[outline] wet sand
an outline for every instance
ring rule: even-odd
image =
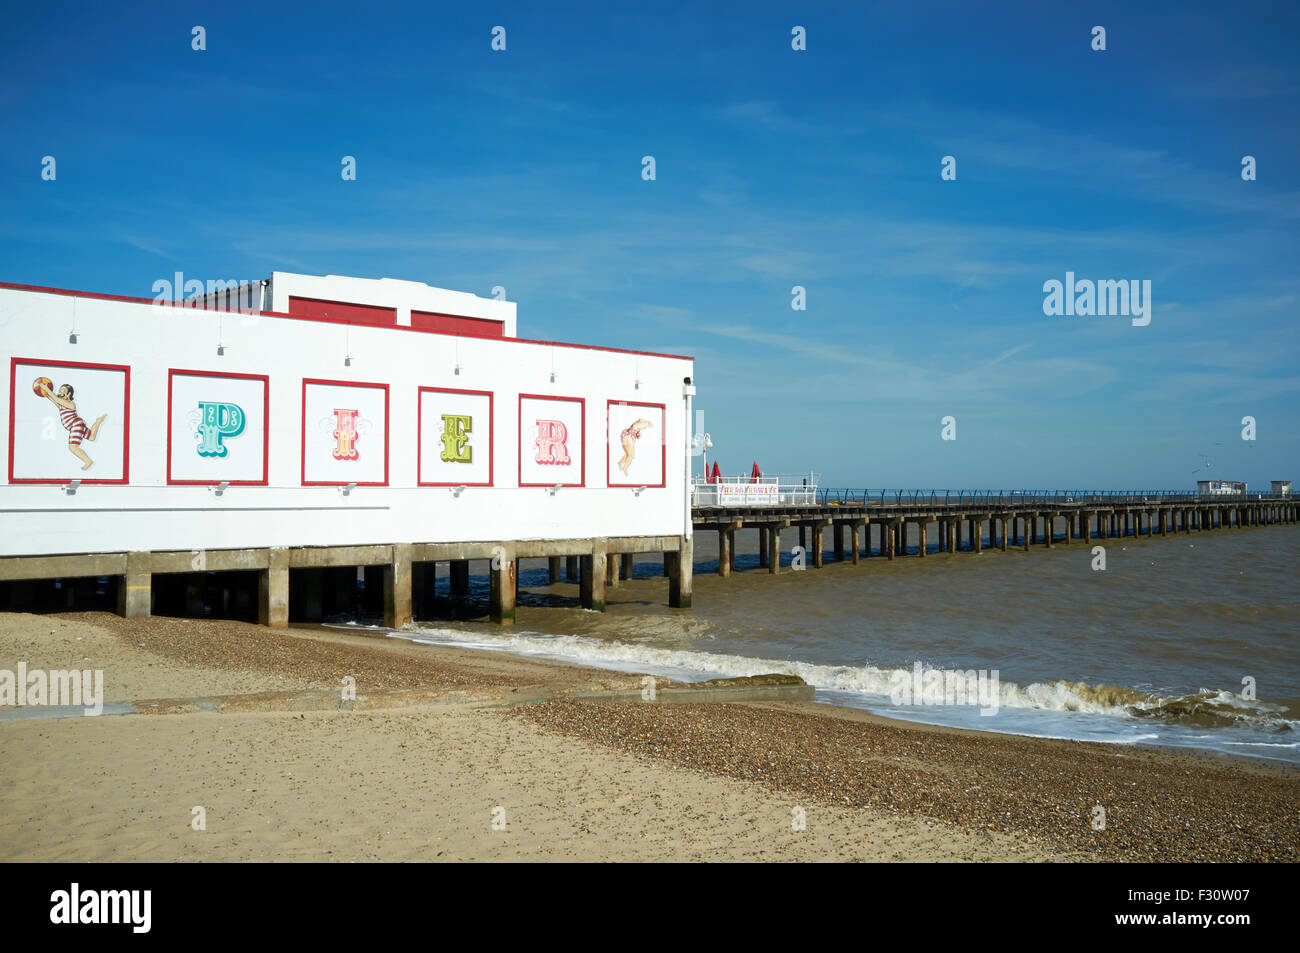
[[[101,612],[51,616],[0,614],[0,668],[103,668],[108,701],[263,695],[249,710],[0,722],[0,859],[7,860],[952,860],[1296,860],[1300,855],[1297,772],[1186,754],[985,734],[894,722],[857,711],[813,704],[621,705],[566,701],[570,693],[639,689],[641,677],[322,629],[271,630],[250,624],[157,618],[127,621]],[[356,678],[358,699],[420,689],[422,702],[356,710],[288,711],[275,693],[337,690],[344,674]],[[1097,804],[1107,807],[1106,830],[1091,828]],[[191,829],[194,807],[206,809],[206,831]]]

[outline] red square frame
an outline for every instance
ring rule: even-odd
[[[391,400],[389,384],[385,383],[306,378],[302,380],[300,415],[301,425],[300,470],[300,486],[346,486],[350,483],[355,482],[357,486],[376,486],[385,487],[389,485]],[[368,387],[382,389],[384,393],[384,477],[383,481],[306,481],[305,474],[306,431],[306,394],[308,385],[318,385],[352,387]]]
[[[463,486],[470,487],[494,487],[495,450],[494,441],[494,393],[490,391],[436,387],[430,386],[419,386],[417,392],[417,485],[431,487]],[[426,392],[465,394],[488,397],[489,409],[489,472],[487,482],[470,483],[464,482],[427,482],[422,479],[422,443],[423,431],[422,420],[423,406],[422,395]]]
[[[208,371],[168,368],[167,411],[164,424],[166,429],[166,485],[196,485],[209,486],[225,482],[232,486],[267,486],[269,471],[269,437],[270,425],[269,402],[269,376],[219,371]],[[177,376],[205,377],[250,380],[260,380],[263,384],[264,409],[263,446],[263,473],[260,481],[250,481],[176,480],[172,478],[172,431],[171,424],[173,404],[173,379]]]
[[[23,364],[119,371],[124,373],[123,473],[121,479],[105,479],[89,478],[81,479],[81,485],[125,485],[129,483],[131,393],[130,366],[124,365],[12,357],[10,375],[10,414],[8,440],[8,484],[66,484],[75,477],[64,477],[50,478],[34,477],[15,478],[14,473],[14,450],[16,435],[16,422],[13,411],[16,395],[17,367]]]
[[[606,409],[606,483],[607,487],[630,488],[638,488],[642,486],[649,488],[665,488],[667,472],[666,461],[668,415],[664,403],[608,399]],[[661,454],[661,482],[654,484],[628,483],[612,483],[609,463],[611,447],[610,432],[610,409],[611,405],[648,407],[661,409],[663,424],[660,438]]]
[[[579,482],[558,484],[563,487],[585,488],[585,473],[587,457],[587,440],[585,416],[586,404],[585,398],[546,394],[530,394],[520,393],[518,397],[517,412],[517,436],[519,445],[517,463],[517,486],[522,487],[553,487],[555,483],[523,483],[522,478],[522,400],[527,399],[569,401],[578,403],[581,407],[582,444],[583,451]]]

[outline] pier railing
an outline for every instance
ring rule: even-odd
[[[706,482],[704,477],[692,477],[692,506],[809,505],[815,505],[820,499],[815,481],[808,482],[806,478],[781,475],[763,476],[755,479],[748,475],[740,476],[724,476],[717,482]]]
[[[1261,492],[1203,492],[1162,489],[1131,490],[1069,489],[1048,490],[1036,489],[980,489],[834,488],[826,487],[817,491],[815,502],[825,505],[919,506],[966,506],[986,504],[993,506],[1013,506],[1029,504],[1056,504],[1069,505],[1090,504],[1135,505],[1147,503],[1271,500],[1277,497]]]

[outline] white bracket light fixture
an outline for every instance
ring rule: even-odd
[[[222,481],[214,486],[210,486],[209,489],[214,495],[219,497],[223,495],[230,485],[229,481]]]
[[[352,482],[338,488],[343,496],[349,496],[352,490],[356,488],[358,484],[356,482]]]
[[[82,482],[80,478],[71,480],[68,484],[59,487],[67,496],[75,495]]]
[[[645,484],[634,489],[634,496],[638,497],[648,488]]]
[[[457,498],[468,488],[464,485],[459,485],[450,488],[452,495]]]
[[[558,491],[562,488],[562,484],[558,483],[554,485],[546,488],[549,495],[555,496]]]

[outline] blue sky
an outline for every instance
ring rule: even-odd
[[[1206,453],[1214,476],[1261,482],[1300,476],[1300,376],[1296,330],[1300,7],[1294,4],[962,3],[931,4],[246,4],[30,4],[7,11],[0,71],[0,280],[150,297],[159,277],[257,279],[277,270],[406,278],[486,295],[498,284],[519,304],[520,335],[689,354],[697,357],[698,404],[724,470],[820,471],[823,485],[949,487],[1187,487]],[[1046,317],[1042,285],[1069,272],[1091,279],[1150,279],[1155,303],[1150,326],[1134,328],[1126,317]],[[1257,157],[1258,181],[1241,180],[1241,156]],[[341,156],[357,157],[357,181],[340,179]],[[957,158],[957,181],[940,181],[942,156]],[[42,156],[57,158],[57,181],[40,180]],[[1092,26],[1107,28],[1107,51],[1090,49]],[[807,288],[807,311],[790,309],[792,286]],[[190,49],[192,26],[206,27],[207,51]],[[791,50],[792,26],[807,28],[807,51]],[[957,440],[939,439],[943,416],[957,418]],[[489,49],[494,25],[506,27],[506,52]],[[657,180],[641,180],[641,156],[655,156]],[[1240,439],[1244,415],[1257,418],[1257,440]]]

